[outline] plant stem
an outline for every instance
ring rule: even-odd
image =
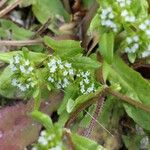
[[[65,125],[66,128],[70,128],[69,127],[73,121],[77,118],[78,114],[86,108],[90,106],[96,102],[97,100],[98,102],[99,97],[104,96],[105,96],[106,92],[106,89],[103,90],[103,91],[96,96],[94,98],[90,99],[79,106],[78,107],[74,112],[72,112],[70,116]]]
[[[3,46],[21,46],[32,45],[36,45],[44,43],[43,42],[43,40],[41,39],[36,39],[34,40],[25,40],[23,41],[24,40],[20,41],[12,40],[14,41],[6,40],[0,40],[0,45]]]
[[[16,0],[15,2],[9,5],[2,10],[0,12],[0,18],[7,14],[8,13],[18,5],[20,4],[21,0]]]
[[[88,139],[93,130],[96,124],[96,120],[98,119],[99,114],[102,109],[103,104],[105,99],[103,96],[101,96],[98,101],[96,105],[96,109],[95,110],[91,121],[88,128],[84,131],[83,136],[87,137]]]
[[[31,39],[37,38],[36,37],[41,35],[48,27],[51,21],[51,18],[50,18],[45,22],[46,23],[42,25],[35,33],[32,37]]]
[[[69,150],[75,150],[75,147],[73,143],[71,138],[71,134],[70,130],[66,129],[64,131],[64,137],[65,135],[67,139],[66,142],[67,140],[67,145]]]
[[[107,89],[108,93],[109,93],[114,96],[118,98],[122,101],[124,102],[132,105],[143,110],[147,112],[150,112],[150,106],[148,106],[137,101],[129,97],[117,92],[112,90],[109,88]]]

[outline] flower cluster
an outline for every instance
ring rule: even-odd
[[[146,19],[146,20],[142,22],[139,26],[139,29],[143,31],[148,37],[149,39],[150,37],[150,19]]]
[[[48,77],[47,79],[52,87],[55,88],[59,89],[63,88],[63,89],[67,87],[70,83],[74,81],[75,70],[72,66],[72,64],[67,62],[68,61],[62,61],[60,58],[56,57],[52,57],[49,61],[47,67],[48,65]]]
[[[38,143],[36,144],[35,145],[32,149],[33,150],[64,150],[64,147],[61,141],[61,133],[59,131],[54,133],[53,132],[49,132],[45,130],[41,132],[39,137],[38,139]]]
[[[121,8],[123,8],[131,5],[132,1],[133,0],[116,0]]]
[[[139,48],[140,46],[139,39],[140,41],[139,36],[135,35],[136,36],[127,37],[126,40],[126,44],[129,46],[125,48],[125,52],[128,53],[135,53]]]
[[[13,73],[12,85],[18,88],[22,91],[24,92],[25,91],[29,90],[29,89],[34,87],[36,84],[34,74],[34,70],[33,66],[29,60],[24,58],[21,54],[19,54],[15,56],[10,60],[10,68]]]
[[[150,44],[149,44],[146,49],[147,50],[143,51],[141,55],[143,59],[144,58],[150,56]]]
[[[93,79],[91,77],[91,73],[89,71],[83,72],[84,71],[79,71],[77,74],[77,79],[79,82],[80,92],[83,94],[87,94],[92,93],[96,91],[96,89]]]
[[[130,15],[128,10],[126,9],[125,9],[121,11],[121,15],[124,19],[126,22],[131,22],[131,23],[136,21],[136,17],[132,15]]]
[[[115,32],[119,31],[118,30],[117,24],[115,22],[115,14],[112,8],[113,7],[108,7],[106,8],[101,10],[100,18],[101,20],[101,25],[103,26],[111,29]]]

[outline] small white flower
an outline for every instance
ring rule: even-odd
[[[69,69],[69,75],[74,75],[74,70],[73,69]]]
[[[60,69],[63,69],[64,67],[61,63],[59,66]]]
[[[48,143],[47,139],[43,138],[45,137],[40,136],[38,140],[38,142],[42,145],[47,145]]]
[[[48,137],[48,141],[50,141],[54,139],[55,137],[55,135],[53,134],[49,136]]]
[[[63,63],[62,62],[61,60],[57,60],[57,64],[59,65]]]
[[[30,150],[38,150],[38,148],[36,147],[34,147]]]
[[[47,135],[46,134],[46,131],[41,131],[40,135],[43,136]]]
[[[125,50],[126,54],[127,53],[131,51],[129,47],[126,47]]]
[[[63,73],[64,76],[68,75],[68,71],[65,70]]]
[[[148,29],[147,28],[146,33],[149,37],[150,35],[150,30]]]
[[[124,17],[128,15],[128,11],[127,10],[123,10],[121,13],[121,16]]]
[[[71,68],[72,65],[69,63],[65,63],[65,67],[70,68]]]
[[[131,44],[133,42],[132,38],[128,37],[127,38],[126,40],[128,44]]]
[[[19,55],[17,55],[13,58],[15,59],[15,63],[18,64],[20,62],[20,58]]]
[[[26,88],[29,89],[30,85],[28,84],[26,84]]]
[[[87,78],[85,78],[84,81],[87,85],[89,83],[89,79]]]
[[[26,86],[22,85],[19,85],[20,90],[24,92],[25,91],[27,90]]]
[[[139,37],[138,36],[134,36],[133,39],[136,43],[137,42],[139,41]]]
[[[29,60],[26,60],[24,65],[27,66],[30,64]]]
[[[56,64],[56,60],[54,59],[52,59],[51,62],[52,65],[55,65]]]
[[[59,145],[58,146],[48,149],[50,150],[62,150],[61,146]]]
[[[150,25],[150,20],[148,19],[147,20],[146,19],[144,23],[146,24],[144,25]]]
[[[19,67],[21,72],[24,73],[26,73],[25,67],[22,65]]]
[[[49,77],[48,80],[49,81],[53,83],[54,81],[55,80],[51,77]]]
[[[141,30],[144,30],[148,27],[144,24],[140,24],[139,27]]]
[[[54,65],[50,68],[50,72],[53,73],[56,71],[57,67],[58,66]]]
[[[26,74],[27,73],[28,74],[33,71],[34,68],[30,66],[27,70]]]
[[[115,19],[113,18],[115,17],[113,13],[111,12],[108,17],[111,19]]]
[[[18,82],[18,80],[17,79],[13,79],[12,81],[12,85],[15,86],[17,86]]]
[[[16,65],[10,64],[10,67],[11,71],[15,72],[17,69],[15,66]]]

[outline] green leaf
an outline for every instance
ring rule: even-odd
[[[112,32],[108,32],[110,33],[106,33],[102,34],[100,38],[99,49],[100,52],[106,61],[110,64],[112,63],[113,59],[114,45],[114,33]]]
[[[34,14],[38,20],[39,21],[43,24],[50,18],[53,18],[57,16],[55,15],[58,15],[64,17],[64,18],[66,21],[69,20],[70,17],[66,10],[64,9],[62,4],[60,0],[35,0],[35,4],[34,2],[32,9]]]
[[[68,113],[72,112],[73,108],[75,104],[75,101],[74,100],[70,98],[67,103],[66,108],[66,109]]]
[[[47,130],[53,130],[53,124],[51,118],[46,114],[36,110],[35,109],[32,113],[31,111],[31,116],[36,120],[42,124]]]
[[[15,93],[16,87],[15,89],[12,85],[11,87],[11,75],[13,74],[10,69],[9,67],[10,66],[6,67],[0,75],[0,95],[2,95],[8,98],[14,98],[15,97]]]
[[[66,106],[69,99],[73,99],[77,96],[78,88],[74,85],[70,85],[70,87],[69,85],[65,91],[65,94],[61,104],[58,110],[57,111],[59,115],[63,113],[66,109]]]
[[[115,56],[113,61],[112,66],[109,66],[109,72],[108,79],[111,81],[119,83],[117,82],[119,82],[122,88],[122,91],[128,96],[146,105],[150,105],[150,99],[149,101],[150,95],[150,83],[146,80],[138,73],[128,66],[117,56]],[[150,121],[150,113],[148,113],[142,110],[128,104],[124,104],[126,111],[130,117],[142,127],[145,129],[150,130],[150,125],[149,127]],[[102,70],[105,71],[105,69]]]
[[[83,5],[86,7],[90,7],[96,0],[82,0]]]
[[[9,20],[4,19],[0,19],[0,25],[1,23],[0,32],[1,33],[2,30],[2,34],[1,35],[0,33],[0,37],[4,38],[8,38],[8,31],[10,31],[12,38],[12,39],[17,40],[22,40],[30,38],[34,33],[32,31],[28,30],[25,29],[18,26],[11,21]]]
[[[81,46],[79,41],[69,40],[63,40],[57,41],[47,36],[45,36],[44,39],[45,44],[50,47],[54,50],[56,55],[58,55],[62,58],[70,58],[70,56],[72,57],[77,55],[78,54],[82,53],[83,49]]]
[[[78,150],[105,150],[102,146],[97,144],[96,142],[82,136],[80,136],[77,134],[71,134],[71,137],[73,142],[75,146],[75,149]]]
[[[97,90],[96,92],[84,95],[79,96],[77,99],[75,99],[74,107],[71,109],[73,110],[78,106],[82,104],[88,100],[89,100],[97,96],[103,89],[103,88],[101,85]]]
[[[28,56],[30,60],[36,63],[40,63],[42,61],[46,58],[46,55],[42,53],[30,52],[29,52]],[[14,52],[9,52],[3,53],[5,52],[0,53],[0,60],[5,62],[8,63],[9,63],[10,59],[14,56],[18,54],[23,54],[23,52],[21,51],[12,51]]]
[[[82,69],[97,69],[101,66],[99,62],[88,57],[81,56],[77,56],[75,57],[74,57],[69,60],[72,64],[74,67]]]

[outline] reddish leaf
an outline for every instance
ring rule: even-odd
[[[27,104],[23,104],[21,101],[20,103],[15,105],[16,106],[11,106],[4,108],[0,110],[0,150],[24,150],[25,147],[33,143],[38,137],[39,132],[41,128],[41,125],[34,121],[33,122],[32,118],[27,114],[32,111],[33,107],[33,101],[29,101]],[[62,98],[62,93],[53,93],[50,97],[48,101],[43,102],[41,106],[41,110],[46,113],[50,115],[52,114],[52,112],[56,110],[60,101]]]

